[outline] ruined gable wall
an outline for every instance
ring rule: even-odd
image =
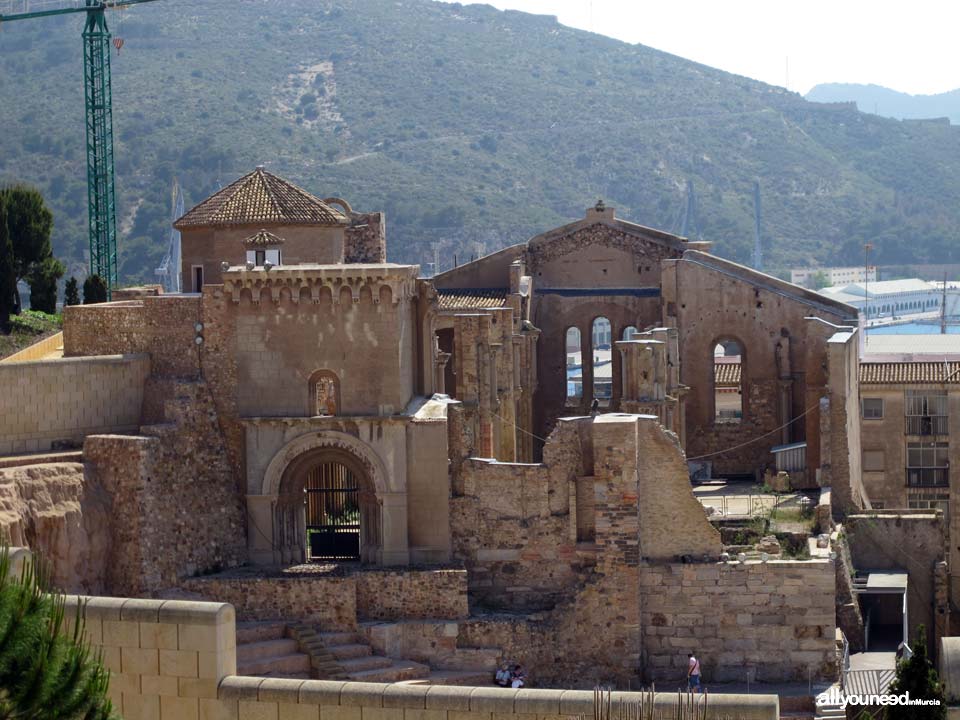
[[[589,358],[592,322],[599,317],[606,317],[612,324],[612,340],[621,340],[624,329],[632,325],[641,330],[661,323],[660,282],[661,262],[678,254],[667,246],[632,235],[607,224],[597,223],[578,228],[565,235],[543,237],[531,242],[526,254],[528,272],[533,278],[535,290],[531,320],[542,332],[537,348],[538,382],[534,395],[535,433],[545,438],[560,416],[587,412],[592,401],[593,367],[588,362],[583,369],[584,396],[578,406],[566,406],[566,330],[571,327],[579,327],[584,358]],[[617,407],[622,392],[620,353],[612,350],[613,409]],[[632,288],[631,293],[624,293],[623,288]]]
[[[688,252],[683,259],[666,265],[664,284],[664,300],[668,323],[678,326],[681,359],[681,382],[693,388],[686,399],[687,455],[694,458],[723,450],[728,452],[710,458],[717,473],[751,473],[773,461],[768,448],[784,441],[807,440],[807,472],[812,473],[820,464],[820,428],[819,399],[827,392],[826,341],[835,330],[804,317],[814,315],[839,325],[843,322],[842,311],[809,298],[805,290],[792,295],[779,286],[783,284],[729,263],[719,268],[710,266],[701,254]],[[717,340],[737,340],[743,349],[744,415],[739,424],[714,424],[713,387],[713,351]],[[775,431],[784,421],[780,416],[781,388],[776,346],[786,332],[790,339],[789,361],[792,380],[791,400],[794,418],[810,408],[805,417],[790,426],[788,438]],[[734,450],[728,449],[770,432],[770,437]]]
[[[832,560],[697,564],[643,563],[640,574],[643,662],[646,680],[673,682],[685,675],[688,653],[695,652],[702,665],[705,682],[743,682],[750,681],[789,682],[807,681],[809,671],[815,681],[836,679],[835,620],[835,574]]]
[[[821,440],[828,449],[829,465],[823,468],[825,477],[821,479],[822,484],[832,486],[832,510],[837,516],[871,506],[863,481],[862,466],[862,448],[860,416],[858,337],[856,333],[838,332],[828,342],[828,391],[829,433]]]

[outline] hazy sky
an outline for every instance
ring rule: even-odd
[[[489,0],[493,6],[558,16],[561,23],[656,48],[715,67],[790,88],[803,94],[820,82],[874,83],[912,94],[938,93],[960,87],[960,42],[957,38],[960,4],[952,0],[656,0]]]

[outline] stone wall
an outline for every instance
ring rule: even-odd
[[[579,716],[590,717],[594,711],[594,695],[588,691],[463,687],[306,680],[236,676],[236,617],[230,604],[72,596],[67,598],[68,618],[82,602],[86,609],[85,637],[110,671],[110,695],[117,712],[127,720],[249,720],[264,718],[284,720],[494,720],[516,716],[520,720],[564,720]],[[706,704],[705,720],[733,717],[743,720],[777,720],[780,706],[776,695],[713,695]],[[653,697],[654,711],[664,720],[678,720],[675,694],[660,693]],[[636,705],[642,699],[639,693],[617,693],[610,697],[613,706]]]
[[[356,585],[356,604],[358,617],[361,621],[374,620],[463,619],[469,615],[466,571],[459,569],[418,570],[414,569],[394,570],[372,570],[351,575]]]
[[[331,577],[323,578],[305,577],[227,576],[200,577],[188,579],[181,583],[182,589],[213,602],[228,602],[236,608],[238,617],[243,620],[277,620],[296,621],[316,624],[324,631],[354,631],[357,627],[357,602],[356,583],[350,577]]]
[[[140,353],[150,353],[152,374],[172,377],[193,378],[200,373],[199,357],[201,352],[195,342],[198,333],[195,326],[201,319],[199,297],[188,295],[162,295],[124,302],[69,306],[64,309],[64,354],[68,357]]]
[[[130,431],[139,425],[144,383],[150,369],[150,358],[144,355],[134,355],[0,364],[0,456],[44,451],[56,447],[79,447],[86,435],[107,432]]]
[[[344,263],[386,263],[386,240],[385,217],[384,212],[364,213],[350,212],[351,223],[344,231]]]
[[[325,631],[355,629],[359,621],[429,619],[456,620],[468,617],[468,605],[466,571],[459,569],[409,569],[398,571],[371,568],[353,572],[321,566],[306,566],[279,573],[248,573],[241,570],[207,577],[190,578],[182,583],[182,588],[212,601],[229,602],[235,606],[240,617],[246,620],[281,619],[314,623]]]
[[[859,380],[858,336],[856,332],[838,332],[828,340],[828,355],[829,379],[827,401],[828,416],[824,419],[823,435],[822,484],[831,486],[832,491],[832,507],[834,515],[838,517],[870,506],[861,468],[862,461]]]
[[[84,446],[84,458],[112,498],[112,511],[116,520],[112,525],[113,556],[108,569],[108,588],[115,593],[151,594],[173,586],[183,577],[242,564],[246,559],[245,519],[233,476],[226,461],[224,446],[208,388],[201,381],[151,379],[148,386],[150,413],[160,413],[142,428],[143,436],[90,436]]]
[[[644,664],[649,681],[674,681],[686,671],[687,654],[694,651],[702,664],[705,682],[737,682],[756,681],[777,682],[806,681],[810,671],[815,679],[831,680],[836,678],[835,626],[835,573],[832,561],[771,561],[766,563],[644,564],[641,570],[641,627]]]

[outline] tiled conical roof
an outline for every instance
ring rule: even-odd
[[[173,224],[178,229],[208,226],[275,224],[279,223],[297,225],[339,225],[348,223],[347,217],[339,210],[329,205],[306,191],[259,167],[252,172],[219,191],[189,211]]]

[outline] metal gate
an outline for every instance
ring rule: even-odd
[[[358,484],[354,475],[345,465],[335,462],[320,465],[309,472],[305,486],[306,502],[306,528],[308,536],[309,560],[358,560],[360,556],[360,513]]]

